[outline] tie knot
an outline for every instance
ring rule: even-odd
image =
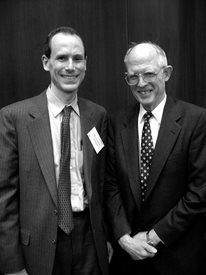
[[[145,121],[146,120],[149,121],[149,119],[153,116],[152,112],[146,112],[143,117]]]
[[[63,110],[63,115],[66,116],[70,116],[72,109],[72,107],[70,106],[65,106]]]

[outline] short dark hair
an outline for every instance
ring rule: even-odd
[[[85,53],[85,58],[86,56],[86,51],[85,44],[83,40],[79,34],[74,28],[66,26],[60,26],[60,27],[53,29],[47,36],[44,44],[43,51],[44,55],[48,58],[50,58],[51,52],[51,41],[54,36],[59,33],[69,34],[71,35],[75,35],[79,37],[82,41]]]

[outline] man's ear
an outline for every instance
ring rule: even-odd
[[[171,65],[167,65],[169,66],[166,66],[163,70],[165,81],[168,81],[169,80],[173,70],[173,67]]]
[[[45,55],[43,55],[41,59],[42,61],[43,67],[45,71],[49,71],[49,60],[47,56]]]
[[[85,58],[85,72],[87,68],[87,55]]]

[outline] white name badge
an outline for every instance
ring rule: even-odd
[[[93,147],[97,154],[99,153],[104,146],[104,144],[95,127],[93,127],[88,133],[87,135],[90,140],[91,144],[92,142]]]

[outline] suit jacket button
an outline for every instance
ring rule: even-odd
[[[58,212],[55,208],[54,213],[56,216],[58,213]]]
[[[52,244],[55,245],[56,245],[56,240],[54,240],[56,239],[52,240]]]

